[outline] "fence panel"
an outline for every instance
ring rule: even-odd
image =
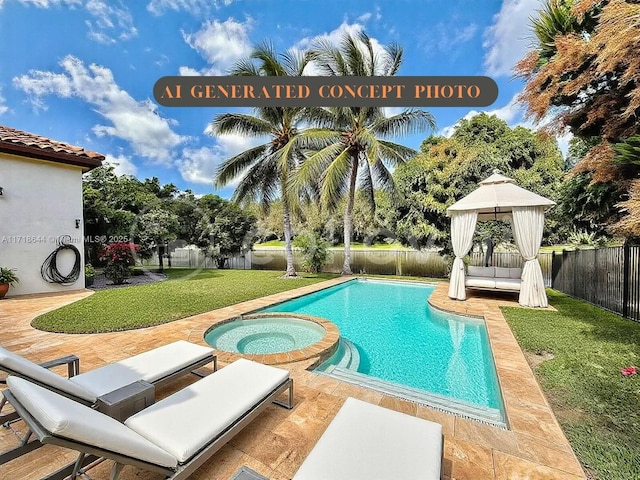
[[[448,275],[448,263],[439,253],[431,251],[393,250],[369,250],[353,249],[351,253],[351,270],[357,274],[424,276],[444,278]],[[266,269],[283,270],[286,265],[283,249],[273,250],[259,249],[251,252],[251,268],[258,269]],[[324,272],[333,273],[341,273],[344,260],[344,250],[331,250],[328,262],[323,269]],[[298,252],[294,250],[294,263],[298,270],[300,267],[301,259]]]
[[[560,254],[556,253],[553,258],[552,279],[552,287],[562,292],[636,321],[640,321],[640,246],[625,246],[593,249],[578,249],[574,251],[564,251]]]

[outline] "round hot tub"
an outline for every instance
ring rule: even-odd
[[[305,315],[297,315],[285,313],[259,313],[245,316],[215,325],[206,332],[204,338],[207,343],[217,350],[238,354],[248,357],[262,356],[261,360],[265,363],[282,363],[301,360],[322,354],[335,348],[340,335],[336,326],[326,320]]]

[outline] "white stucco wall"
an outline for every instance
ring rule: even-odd
[[[9,289],[8,296],[27,294],[76,290],[84,288],[84,261],[82,187],[82,168],[45,161],[40,161],[0,153],[0,185],[3,189],[3,194],[0,198],[0,267],[15,269],[20,282]],[[81,255],[81,270],[79,278],[74,284],[67,286],[45,282],[40,273],[42,264],[57,245],[56,241],[62,235],[69,235]],[[72,251],[67,250],[58,255],[58,269],[64,275],[70,272],[76,257]],[[80,221],[76,229],[76,219]]]

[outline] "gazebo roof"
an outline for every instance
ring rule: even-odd
[[[454,212],[477,210],[479,215],[479,219],[484,219],[492,217],[501,218],[506,213],[511,212],[513,207],[528,206],[538,206],[549,207],[555,205],[553,201],[520,187],[515,184],[513,179],[503,176],[496,169],[493,174],[486,179],[480,182],[480,186],[475,190],[452,205],[447,210],[448,215]]]

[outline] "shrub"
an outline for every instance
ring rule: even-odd
[[[135,264],[135,258],[134,256],[138,249],[138,245],[124,242],[117,242],[106,245],[100,252],[100,259],[107,262],[104,272],[105,276],[109,279],[116,285],[123,284],[127,278],[131,276],[130,268]]]
[[[306,271],[312,273],[319,273],[327,262],[329,258],[329,243],[320,236],[316,231],[312,233],[307,233],[297,236],[293,243],[294,246],[301,249],[303,257],[302,268]]]
[[[0,283],[5,283],[13,286],[14,284],[19,282],[19,280],[15,273],[15,269],[4,268],[0,267]]]

